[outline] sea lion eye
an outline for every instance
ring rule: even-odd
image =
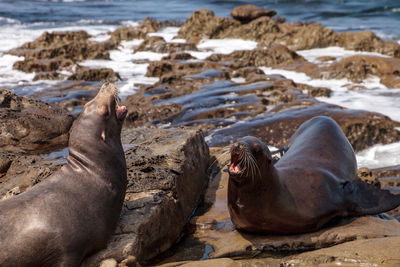
[[[253,146],[253,150],[255,153],[259,153],[260,151],[260,146],[258,144],[254,144]]]

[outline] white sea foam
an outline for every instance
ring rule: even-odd
[[[24,57],[19,57],[7,54],[2,54],[0,51],[0,87],[5,86],[11,86],[20,83],[24,83],[28,81],[32,81],[33,77],[34,77],[34,73],[26,73],[19,71],[15,70],[14,71],[12,67],[13,65],[16,61],[24,60]]]
[[[307,50],[296,51],[298,54],[302,56],[309,61],[315,63],[319,64],[324,63],[317,59],[320,57],[326,56],[330,56],[335,58],[335,60],[341,60],[341,59],[356,55],[364,55],[375,56],[388,57],[388,56],[381,54],[373,52],[367,52],[355,51],[347,50],[341,47],[329,47],[325,48],[319,48]],[[332,62],[327,62],[330,63]]]
[[[236,78],[231,78],[232,81],[236,83],[244,83],[246,80],[242,77],[238,77]]]
[[[236,50],[251,50],[257,47],[257,42],[247,40],[237,39],[210,39],[208,40],[203,40],[199,43],[198,48],[202,50],[208,50],[213,52],[214,53],[218,53],[227,54],[231,53]]]
[[[137,40],[123,41],[118,49],[110,52],[110,60],[89,60],[78,63],[81,65],[94,68],[111,68],[120,75],[121,81],[116,83],[120,93],[121,98],[123,99],[127,96],[134,93],[138,88],[136,84],[152,84],[158,81],[158,78],[150,77],[146,77],[145,75],[147,71],[148,63],[142,63],[138,64],[133,61],[137,59],[154,60],[158,60],[164,55],[159,53],[147,52],[133,53],[133,47],[138,45],[144,40]]]
[[[103,33],[96,35],[89,39],[91,41],[99,42],[103,42],[109,40],[111,36],[107,33]]]
[[[384,145],[376,145],[364,150],[357,153],[356,156],[358,164],[358,167],[379,168],[383,167],[399,165],[400,163],[400,142],[395,143]]]
[[[359,109],[382,113],[397,121],[400,121],[400,89],[387,89],[384,85],[380,83],[379,78],[371,76],[360,84],[356,84],[346,79],[331,79],[327,80],[319,79],[312,79],[305,74],[291,71],[261,67],[262,70],[267,74],[280,74],[298,83],[302,83],[317,87],[327,87],[333,91],[331,97],[319,97],[316,99],[326,102],[353,109]],[[356,86],[358,85],[363,86],[367,89],[359,90],[349,90],[348,87],[353,85]]]

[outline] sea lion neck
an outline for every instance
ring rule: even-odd
[[[81,166],[78,168],[85,169],[87,165],[95,166],[99,165],[103,169],[108,169],[105,167],[119,166],[123,169],[125,162],[124,154],[121,142],[121,130],[123,121],[127,111],[124,106],[120,107],[118,105],[117,89],[111,84],[104,84],[100,90],[97,96],[86,104],[78,119],[74,123],[71,131],[69,145],[69,155],[67,159],[71,166]],[[101,161],[100,158],[106,156],[111,157],[107,162]],[[91,172],[95,171],[94,167],[88,168]]]

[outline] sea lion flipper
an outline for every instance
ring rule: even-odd
[[[273,151],[271,151],[271,155],[273,160],[273,164],[274,164],[288,151],[289,147],[290,146],[286,145],[281,148],[277,150]]]
[[[355,216],[362,215],[372,215],[377,214],[391,210],[395,208],[400,205],[400,195],[396,195],[392,194],[387,190],[380,189],[375,186],[371,185],[360,180],[355,180],[353,181],[344,183],[343,188],[351,203],[353,203],[348,207],[352,207],[348,209],[349,215]]]

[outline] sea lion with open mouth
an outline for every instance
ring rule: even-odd
[[[239,229],[251,232],[277,234],[291,234],[309,232],[317,230],[336,217],[368,215],[377,214],[388,211],[400,205],[400,195],[393,195],[388,191],[379,189],[360,180],[357,176],[357,163],[353,149],[337,123],[329,117],[319,116],[311,119],[302,124],[290,139],[286,153],[275,164],[267,146],[257,138],[248,136],[243,138],[231,147],[231,163],[228,169],[229,174],[228,193],[228,207],[232,222]]]
[[[125,106],[118,106],[118,100],[117,89],[111,84],[104,84],[94,99],[87,103],[78,119],[74,122],[69,139],[69,154],[66,165],[42,182],[21,194],[0,202],[0,266],[79,266],[84,257],[105,247],[109,238],[116,228],[125,195],[127,180],[126,162],[121,142],[121,129],[127,111]]]

